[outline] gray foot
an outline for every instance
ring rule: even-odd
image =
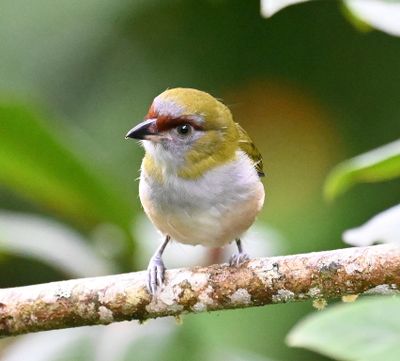
[[[240,252],[232,255],[229,262],[230,266],[238,266],[246,261],[248,261],[250,258],[248,254],[244,252]]]
[[[163,262],[161,258],[156,256],[151,258],[147,269],[148,273],[148,288],[149,292],[153,295],[157,292],[157,287],[161,287],[163,283],[164,279],[164,274],[166,269]]]

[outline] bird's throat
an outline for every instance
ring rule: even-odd
[[[181,178],[194,180],[200,178],[207,172],[217,167],[230,162],[236,157],[236,151],[239,149],[237,133],[222,133],[218,131],[208,131],[205,135],[198,139],[184,155],[181,155],[172,148],[164,147],[160,144],[154,145],[149,143],[146,147],[146,154],[143,163],[143,167],[147,174],[161,183],[169,176],[176,176]]]

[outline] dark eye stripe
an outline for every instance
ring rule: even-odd
[[[189,125],[195,129],[198,130],[203,130],[203,129],[199,124],[194,121],[190,119],[186,119],[182,117],[180,118],[174,118],[167,116],[158,116],[156,122],[158,131],[164,131],[172,129],[178,127],[178,126]]]

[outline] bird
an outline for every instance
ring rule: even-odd
[[[229,108],[216,98],[206,92],[191,88],[171,88],[155,97],[143,121],[128,131],[125,137],[139,140],[145,151],[140,170],[139,197],[145,213],[163,237],[163,241],[151,258],[147,270],[147,285],[149,292],[153,295],[163,286],[166,267],[161,257],[167,245],[171,240],[184,244],[205,246],[215,248],[235,242],[238,250],[230,259],[229,266],[239,266],[250,258],[243,248],[241,238],[254,222],[264,203],[265,193],[261,177],[264,176],[262,156],[244,129],[235,121]]]

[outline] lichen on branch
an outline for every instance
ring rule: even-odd
[[[344,249],[288,256],[252,259],[238,267],[230,267],[226,264],[192,268],[170,270],[166,272],[165,284],[153,298],[146,289],[146,272],[140,272],[93,278],[78,279],[23,287],[4,289],[0,290],[0,337],[15,335],[39,331],[88,325],[105,324],[126,320],[139,320],[192,313],[259,306],[270,304],[311,299],[319,300],[363,293],[397,291],[400,287],[400,247],[392,245],[376,246]]]

